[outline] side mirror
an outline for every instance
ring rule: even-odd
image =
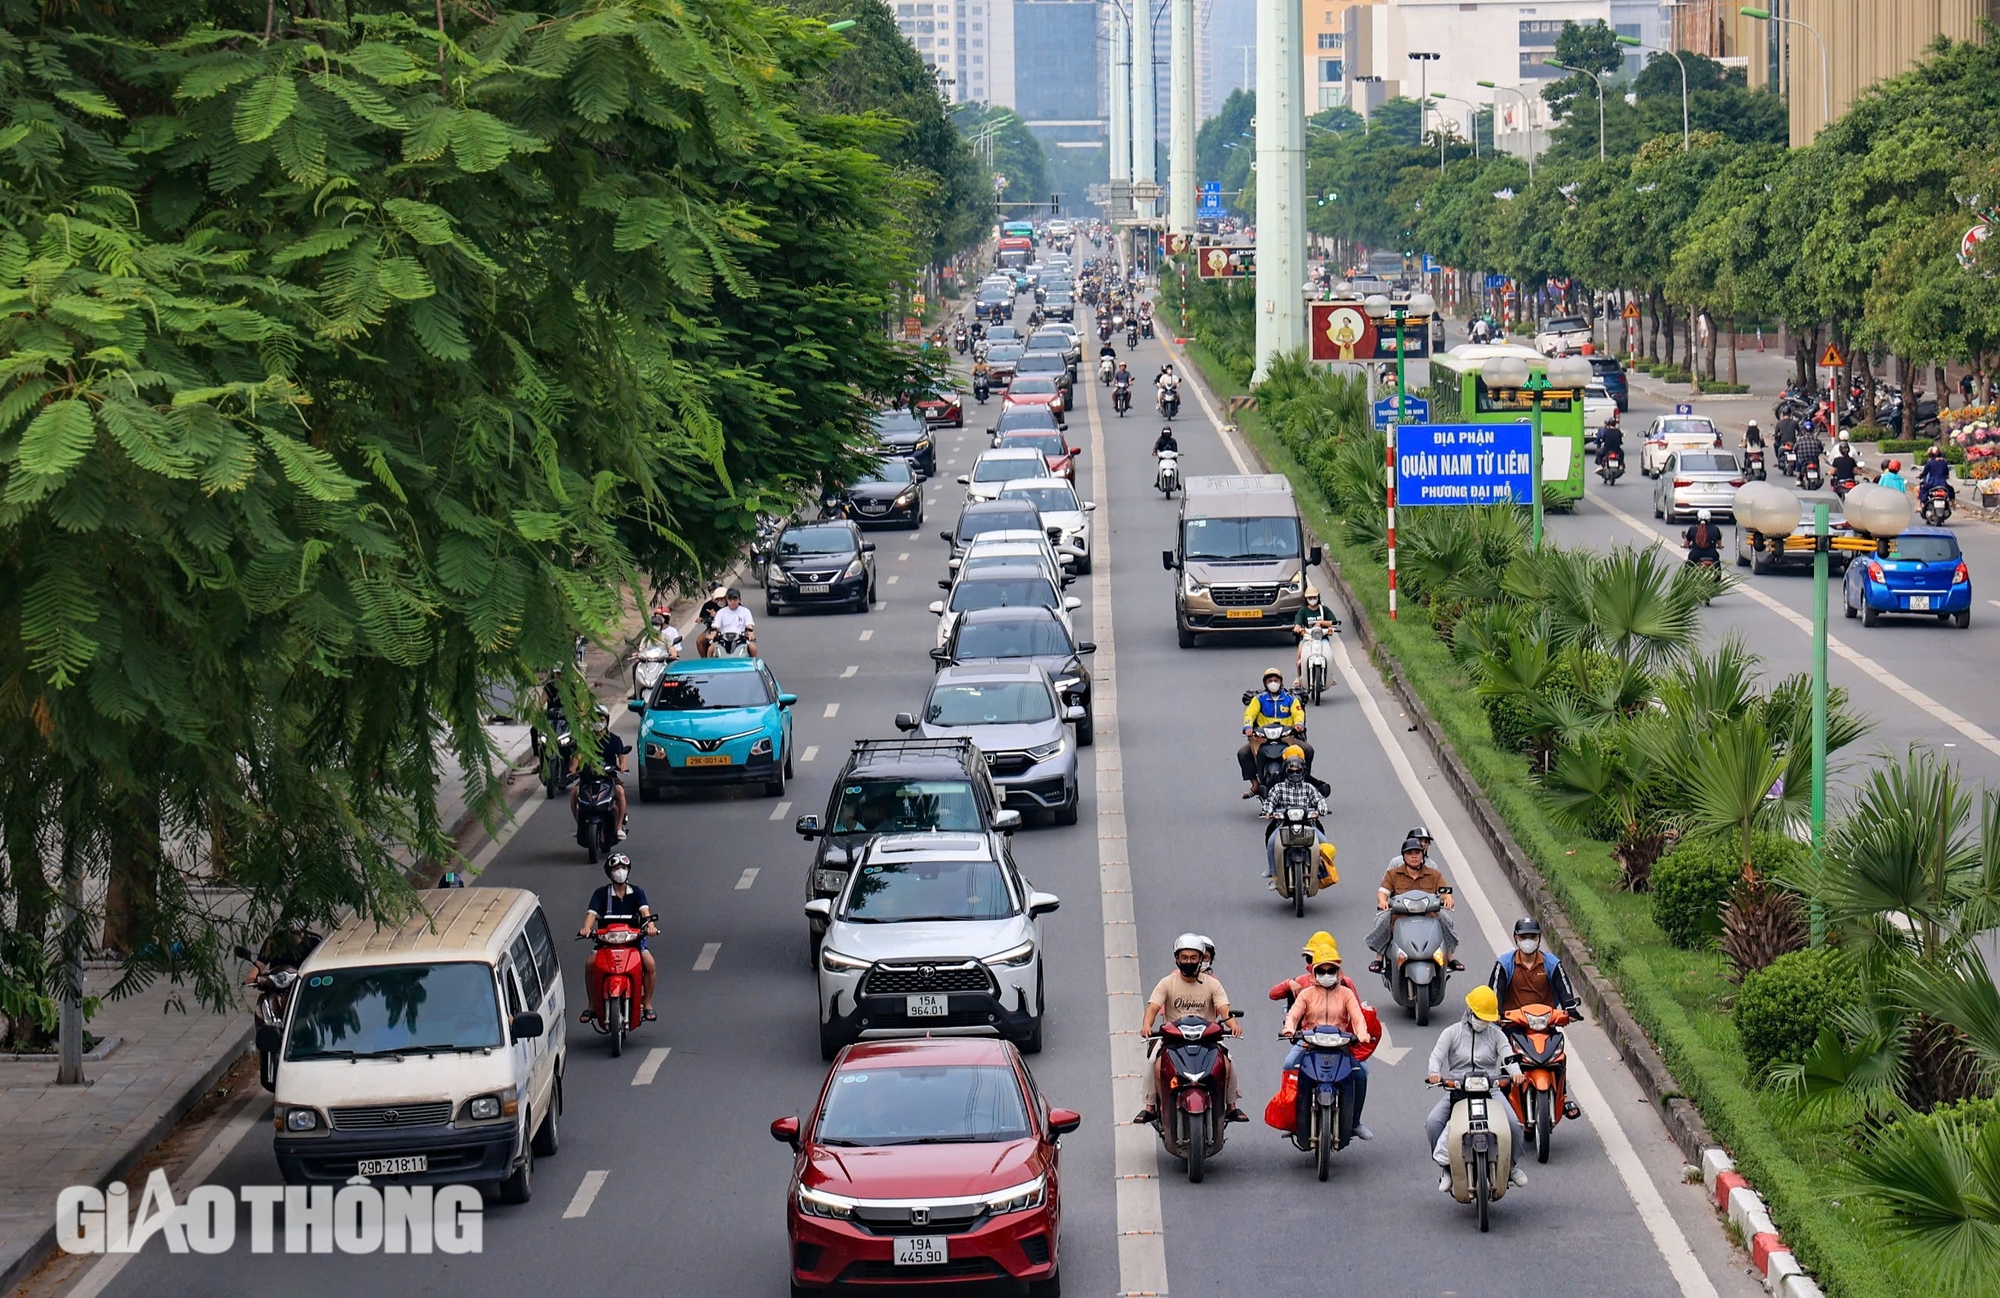
[[[516,1042],[537,1039],[544,1035],[545,1025],[542,1016],[535,1012],[524,1012],[513,1017],[510,1024],[511,1039]]]
[[[1064,609],[1067,611],[1074,611],[1082,607],[1082,601],[1076,597],[1064,597],[1063,602]]]
[[[898,730],[907,732],[917,730],[919,724],[913,714],[906,712],[900,712],[895,715],[894,725]]]
[[[1255,696],[1255,691],[1245,690],[1241,696],[1241,704],[1245,706],[1249,705]]]
[[[1162,551],[1162,558],[1163,568],[1168,571],[1175,571],[1178,567],[1175,552],[1171,549]]]
[[[1095,508],[1095,503],[1091,501],[1085,501],[1082,505],[1084,512],[1094,512]]]
[[[827,898],[816,898],[805,903],[803,909],[807,916],[822,919],[830,919],[833,907],[833,901]]]
[[[1077,1111],[1060,1108],[1052,1108],[1049,1113],[1048,1121],[1051,1134],[1058,1137],[1075,1131],[1081,1125],[1081,1116]]]
[[[970,485],[971,479],[969,475],[958,475],[955,480],[961,485]]]
[[[951,589],[952,583],[949,579],[940,579],[937,584],[940,589],[948,590]]]
[[[817,815],[808,814],[799,816],[795,822],[795,831],[801,836],[809,841],[816,839],[821,833],[820,821]]]
[[[871,553],[875,551],[877,547],[875,542],[871,541],[864,541],[861,546],[862,553]]]
[[[800,1134],[801,1126],[799,1117],[787,1116],[773,1121],[770,1125],[770,1133],[774,1139],[791,1147],[796,1151],[800,1148],[801,1139]]]
[[[944,601],[932,601],[928,607],[930,612],[941,617],[946,611]]]
[[[1096,642],[1080,642],[1075,645],[1075,652],[1081,654],[1091,654],[1095,652],[1097,648]]]
[[[1004,809],[996,812],[994,819],[995,827],[1004,832],[1010,832],[1019,827],[1022,822],[1021,812],[1015,810]]]
[[[1323,555],[1322,547],[1316,545],[1311,548],[1308,557],[1308,562],[1309,566],[1317,567],[1322,563]]]
[[[254,963],[256,958],[254,953],[244,945],[238,945],[233,948],[233,954],[240,960]]]
[[[1067,722],[1083,722],[1087,716],[1085,709],[1080,706],[1073,705],[1065,708],[1063,718]]]
[[[1075,446],[1071,446],[1067,448],[1067,452],[1070,457],[1079,457],[1082,453],[1082,448]]]
[[[628,700],[627,705],[628,711],[639,714],[643,714],[646,710],[646,705],[643,698],[633,698]]]
[[[1043,892],[1032,892],[1029,897],[1027,909],[1030,917],[1054,912],[1060,908],[1060,899],[1057,895]]]
[[[940,538],[949,543],[953,541],[953,533],[947,529],[939,533]]]
[[[1057,556],[1058,565],[1064,568],[1073,568],[1076,562],[1076,556],[1068,551],[1064,551]]]
[[[788,708],[794,706],[798,701],[798,695],[791,693],[780,693],[778,700],[780,708]]]

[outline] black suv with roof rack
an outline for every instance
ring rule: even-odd
[[[825,816],[801,815],[795,823],[798,834],[817,845],[808,875],[808,900],[838,896],[863,847],[881,834],[931,831],[1006,835],[1021,823],[1020,812],[1004,809],[981,750],[968,738],[857,740],[829,794]],[[815,943],[823,935],[825,922],[815,917],[810,922]],[[1005,854],[1005,843],[996,841],[994,852]]]

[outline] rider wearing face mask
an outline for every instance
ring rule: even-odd
[[[1574,1021],[1586,1018],[1584,1008],[1571,986],[1558,957],[1542,948],[1542,928],[1532,916],[1524,916],[1514,924],[1514,950],[1504,954],[1497,960],[1489,980],[1502,1014],[1532,1005],[1561,1007]],[[1566,1099],[1563,1116],[1573,1119],[1581,1114],[1574,1099]]]
[[[609,883],[593,892],[579,935],[589,937],[601,923],[619,921],[640,928],[642,933],[639,943],[643,967],[643,1018],[648,1021],[656,1020],[653,1003],[656,980],[656,963],[646,944],[646,934],[657,934],[657,928],[644,890],[629,883],[631,860],[624,852],[615,852],[605,857],[604,868]],[[582,1011],[581,1021],[589,1023],[602,1008],[595,1005]]]
[[[1242,1036],[1240,1021],[1229,1017],[1230,1007],[1228,996],[1219,980],[1203,969],[1212,961],[1207,941],[1197,934],[1183,933],[1176,941],[1174,956],[1176,972],[1163,977],[1150,994],[1142,1020],[1141,1038],[1150,1039],[1162,1017],[1169,1023],[1190,1015],[1225,1024],[1228,1034]],[[1159,1099],[1157,1061],[1149,1059],[1146,1070],[1146,1105],[1133,1120],[1136,1124],[1149,1124],[1157,1120]],[[1225,1101],[1229,1121],[1240,1122],[1249,1120],[1240,1108],[1237,1080],[1232,1065],[1225,1078]]]
[[[1295,996],[1282,1030],[1287,1036],[1328,1024],[1342,1029],[1364,1044],[1372,1040],[1354,984],[1342,974],[1338,949],[1331,935],[1321,931],[1308,943],[1305,954],[1312,968],[1302,985],[1295,984]],[[1358,1139],[1372,1139],[1372,1132],[1359,1123],[1367,1092],[1365,1065],[1357,1061],[1353,1136]],[[1300,1042],[1289,1051],[1282,1067],[1287,1072],[1298,1068],[1309,1048]]]
[[[1427,1081],[1435,1086],[1445,1077],[1456,1078],[1477,1073],[1497,1083],[1504,1075],[1519,1072],[1504,1063],[1512,1051],[1503,1030],[1498,1026],[1500,1016],[1495,992],[1488,986],[1475,987],[1466,997],[1467,1010],[1460,1022],[1445,1028],[1429,1056]],[[1448,1193],[1451,1188],[1448,1157],[1437,1149],[1449,1118],[1451,1097],[1440,1098],[1427,1117],[1426,1130],[1434,1161],[1444,1170],[1438,1189]],[[1494,1106],[1505,1114],[1512,1130],[1513,1149],[1525,1149],[1523,1130],[1511,1104],[1500,1103]],[[1526,1185],[1525,1170],[1516,1162],[1510,1180],[1515,1187]]]

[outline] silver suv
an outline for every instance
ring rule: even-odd
[[[1065,702],[1039,663],[1026,660],[995,660],[945,666],[935,674],[921,715],[897,714],[896,728],[928,739],[969,738],[986,756],[992,780],[1008,807],[1043,811],[1059,824],[1078,823],[1077,743],[1070,726],[1086,719],[1085,709]]]
[[[807,903],[807,913],[829,925],[816,962],[820,1008],[819,1029],[823,1058],[832,1059],[844,1045],[859,1039],[916,1035],[1004,1036],[1029,1054],[1041,1050],[1044,998],[1041,916],[1059,908],[1059,897],[1034,891],[989,835],[887,834],[870,843],[839,896]]]

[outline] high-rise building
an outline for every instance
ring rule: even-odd
[[[948,101],[955,103],[989,100],[993,85],[990,75],[988,10],[1009,4],[1012,0],[898,0],[895,7],[899,28],[928,65],[935,69]]]
[[[1197,116],[1202,122],[1215,115],[1233,91],[1240,89],[1255,92],[1255,68],[1256,20],[1254,0],[1197,0]]]
[[[1360,6],[1381,6],[1386,0],[1303,0],[1302,16],[1305,108],[1308,115],[1347,103],[1348,94],[1345,49],[1346,18],[1348,10]]]

